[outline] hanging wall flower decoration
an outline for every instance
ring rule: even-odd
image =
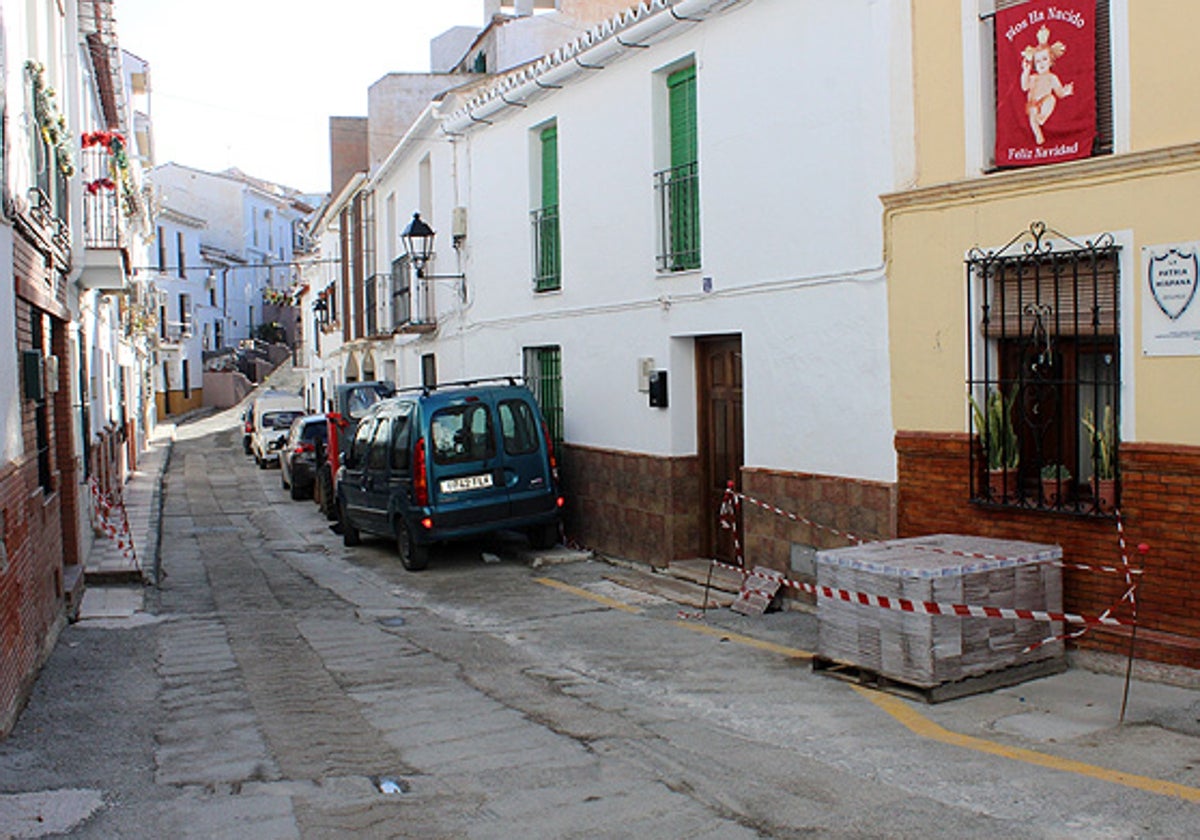
[[[38,62],[28,60],[24,68],[32,86],[33,94],[34,114],[42,139],[54,152],[56,165],[63,176],[70,179],[75,173],[72,151],[69,145],[65,118],[59,111],[56,99],[56,91],[45,84],[45,67]]]

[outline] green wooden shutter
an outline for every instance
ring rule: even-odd
[[[696,69],[693,65],[670,74],[667,79],[670,120],[671,173],[668,184],[669,216],[670,220],[669,241],[670,253],[669,266],[673,271],[700,268],[700,248],[696,87]]]
[[[558,162],[557,139],[557,126],[551,126],[541,131],[541,162],[542,208],[552,207],[558,205]]]
[[[558,206],[559,200],[557,125],[544,128],[540,134],[541,156],[541,210],[538,223],[537,265],[535,269],[535,288],[538,292],[561,288],[561,261]]]
[[[671,166],[675,167],[696,162],[697,156],[696,71],[693,65],[670,74],[667,81],[669,94],[671,157]]]

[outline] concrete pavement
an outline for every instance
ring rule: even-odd
[[[1131,687],[1125,727],[1117,726],[1124,686],[1122,673],[1106,674],[1076,666],[1066,673],[932,707],[869,691],[863,697],[911,733],[911,744],[935,743],[1069,774],[1174,800],[1200,803],[1200,776],[1193,764],[1200,742],[1200,691],[1136,678]],[[191,622],[168,619],[160,635],[157,664],[167,724],[157,728],[158,782],[172,784],[208,779],[276,777],[281,773],[248,711],[252,706],[240,681],[247,668],[296,687],[314,668],[299,668],[293,676],[276,672],[302,664],[296,654],[244,661],[233,648],[254,649],[259,637],[235,622],[223,629],[210,615],[211,583],[222,598],[237,598],[238,582],[208,580],[182,542],[172,546],[171,580],[175,605],[195,604]],[[647,596],[645,589],[631,585],[629,573],[659,578],[647,569],[622,567],[619,574],[609,574],[610,564],[578,560],[560,565],[543,565],[537,572],[558,594],[613,608],[594,614],[597,633],[609,633],[618,613],[719,639],[723,647],[756,650],[801,666],[816,644],[816,617],[799,611],[754,618],[712,609],[702,619],[680,618],[678,604]],[[301,529],[325,527],[306,506],[284,506],[298,527],[278,533],[281,553],[323,589],[338,595],[367,618],[408,617],[407,628],[415,625],[415,613],[399,599],[366,568],[353,568],[307,548]],[[45,790],[0,797],[0,836],[42,836],[77,824],[103,805],[96,786],[71,790]],[[186,425],[164,428],[125,491],[140,564],[152,571],[161,512],[162,479],[174,437],[190,433]],[[91,584],[84,599],[80,621],[86,626],[131,628],[163,620],[144,606],[145,586]],[[222,493],[201,506],[193,500],[187,519],[175,523],[180,535],[194,534],[202,557],[220,556],[226,543],[235,544],[231,526],[212,527],[217,509],[255,514],[241,500],[235,475],[207,478]],[[422,732],[402,725],[399,686],[373,693],[360,692],[374,726],[402,748],[405,760],[419,763],[424,751],[445,757]],[[305,631],[329,657],[343,649],[347,673],[361,667],[361,647],[339,637],[323,606],[308,619]],[[277,786],[263,786],[260,797],[238,797],[260,827],[288,826]],[[742,711],[785,720],[795,713],[785,696],[744,698]],[[917,758],[915,750],[889,754],[879,765],[883,774],[900,777]],[[209,686],[222,685],[228,705],[216,708],[195,691],[197,675]],[[334,694],[334,686],[306,686],[305,710]],[[526,724],[496,708],[498,733]],[[370,786],[336,793],[352,801],[371,799]],[[350,705],[332,711],[330,721],[346,720],[360,712]],[[458,727],[484,717],[468,708],[456,719]],[[282,774],[292,780],[320,777],[303,768]],[[808,738],[835,738],[810,720]],[[474,767],[474,751],[462,754],[462,774]],[[744,668],[771,662],[757,655],[741,663]],[[283,742],[289,734],[267,729],[266,736]],[[292,651],[293,638],[286,635],[274,641]],[[400,774],[407,769],[398,757],[390,769]],[[530,728],[529,738],[545,738],[542,731]],[[102,644],[103,634],[93,634],[88,643]],[[406,704],[426,696],[416,691]],[[380,656],[397,655],[384,647]],[[222,567],[210,564],[209,576]]]

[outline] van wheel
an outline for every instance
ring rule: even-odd
[[[350,521],[345,508],[344,504],[340,504],[338,508],[344,546],[349,547],[353,547],[359,545],[361,541],[361,535],[359,530]]]
[[[430,550],[430,546],[417,544],[413,539],[410,531],[405,524],[403,519],[398,519],[396,529],[396,538],[399,558],[403,567],[408,571],[414,572],[424,570],[428,565]]]
[[[291,499],[297,501],[302,500],[305,496],[305,491],[301,488],[293,481],[290,487],[290,495]]]
[[[529,530],[528,535],[531,546],[536,550],[546,550],[551,548],[558,544],[559,540],[559,527],[558,523],[551,523],[534,527]]]

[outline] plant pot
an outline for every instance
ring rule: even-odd
[[[1115,498],[1116,494],[1115,483],[1115,479],[1107,479],[1093,478],[1093,492],[1097,502],[1098,509],[1104,513],[1111,513],[1115,508]]]
[[[1060,498],[1066,493],[1068,481],[1059,481],[1055,479],[1042,479],[1041,482],[1043,504],[1047,507],[1055,508],[1059,506]]]
[[[1015,469],[996,469],[987,471],[988,487],[988,497],[990,501],[998,503],[1007,503],[1015,498],[1015,493],[1017,474]]]

